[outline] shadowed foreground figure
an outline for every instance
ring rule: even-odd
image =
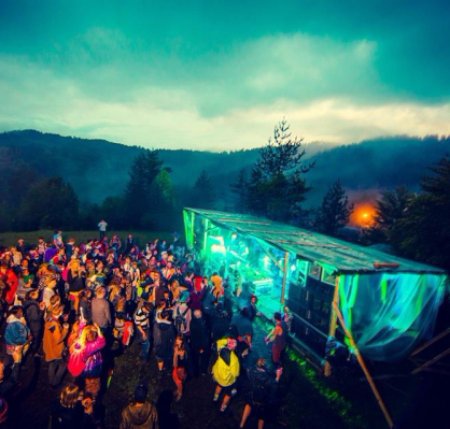
[[[146,400],[147,394],[147,388],[143,385],[138,385],[135,391],[134,400],[123,409],[121,417],[120,429],[159,429],[158,414],[156,407],[150,402]]]

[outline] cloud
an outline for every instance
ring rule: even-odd
[[[142,60],[143,55],[130,52],[128,40],[120,33],[97,28],[82,35],[70,50],[69,57],[54,57],[52,61],[31,61],[28,57],[0,55],[0,91],[2,98],[0,109],[0,130],[31,128],[89,138],[100,138],[147,147],[190,148],[213,150],[239,149],[265,145],[274,125],[284,117],[290,122],[293,133],[312,141],[347,143],[368,138],[396,134],[423,135],[432,134],[450,134],[450,103],[430,104],[399,98],[384,88],[373,65],[378,45],[368,40],[344,42],[299,34],[270,36],[236,45],[223,52],[213,53],[184,62],[177,58],[154,53],[150,60]],[[77,57],[80,64],[68,72]],[[108,51],[101,58],[97,51]]]

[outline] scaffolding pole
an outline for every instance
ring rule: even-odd
[[[388,425],[388,427],[392,429],[394,425],[393,421],[381,396],[369,371],[361,354],[354,340],[352,333],[348,329],[346,325],[343,317],[337,305],[333,304],[337,317],[346,335],[350,342],[350,344],[354,351],[358,362],[361,367],[366,378],[375,397]]]
[[[282,284],[281,297],[280,301],[283,306],[285,303],[285,294],[287,279],[287,275],[289,260],[289,253],[285,251],[284,258],[283,275]]]

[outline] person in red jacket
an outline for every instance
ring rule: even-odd
[[[17,276],[12,269],[5,264],[1,264],[0,269],[0,280],[2,280],[5,286],[4,293],[4,298],[8,305],[13,305],[14,302],[19,281]]]

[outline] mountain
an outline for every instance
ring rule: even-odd
[[[82,202],[102,202],[105,197],[119,195],[124,191],[128,178],[128,172],[135,158],[144,148],[113,143],[103,140],[90,140],[44,133],[33,130],[0,133],[0,186],[4,189],[17,190],[21,175],[31,178],[40,177],[61,176],[72,185]],[[427,173],[427,169],[450,151],[450,137],[440,138],[433,136],[422,138],[400,136],[396,137],[375,139],[349,145],[334,147],[321,143],[306,144],[307,158],[315,162],[315,166],[305,177],[311,189],[306,203],[311,207],[318,206],[323,195],[329,185],[339,178],[346,189],[355,192],[363,192],[369,189],[389,189],[402,184],[413,190],[418,189],[421,178]],[[259,155],[259,149],[216,153],[191,150],[164,150],[159,150],[160,159],[170,168],[174,185],[181,194],[192,186],[202,170],[207,171],[217,191],[226,201],[223,208],[230,208],[229,185],[234,182],[241,168],[249,171]]]
[[[310,158],[317,164],[308,174],[308,182],[312,187],[308,200],[310,206],[317,206],[325,191],[336,179],[340,179],[343,186],[354,194],[363,194],[367,191],[392,189],[398,186],[404,186],[413,191],[419,190],[421,178],[430,173],[428,169],[446,155],[450,154],[450,137],[429,136],[424,138],[401,136],[369,140],[358,143],[336,147],[317,154]]]

